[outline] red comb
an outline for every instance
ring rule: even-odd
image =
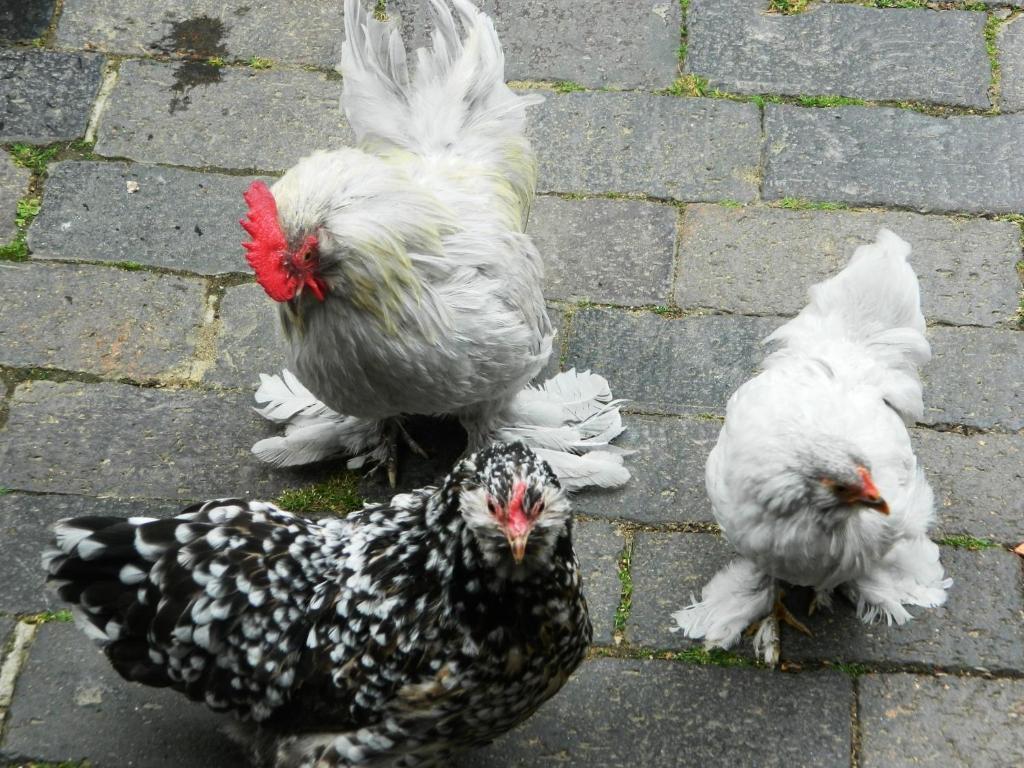
[[[261,181],[255,180],[244,193],[245,201],[249,208],[246,219],[241,220],[240,224],[253,240],[242,244],[247,251],[246,259],[255,271],[258,282],[272,299],[279,302],[293,299],[299,283],[284,267],[284,261],[287,256],[287,242],[278,220],[276,201],[268,187]]]

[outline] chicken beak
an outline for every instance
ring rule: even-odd
[[[529,534],[529,529],[528,531],[515,536],[509,535],[508,540],[514,561],[518,566],[523,561],[525,554],[526,547]]]
[[[884,515],[889,515],[890,511],[887,503],[881,496],[868,470],[863,467],[858,467],[858,473],[861,477],[862,487],[858,495],[856,495],[852,501],[872,508]]]
[[[888,516],[890,512],[887,502],[879,496],[873,496],[865,495],[858,498],[858,502],[863,505],[874,509],[881,514]]]

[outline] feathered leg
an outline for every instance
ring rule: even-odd
[[[731,648],[747,628],[768,617],[775,623],[774,642],[771,634],[771,624],[760,624],[754,647],[766,647],[777,646],[777,621],[774,617],[773,608],[777,600],[777,588],[774,580],[748,560],[740,559],[732,562],[719,571],[702,590],[701,598],[672,616],[687,637],[705,640],[705,647]]]

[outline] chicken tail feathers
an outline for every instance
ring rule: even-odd
[[[340,66],[344,81],[342,106],[359,142],[383,141],[422,155],[450,153],[473,158],[474,162],[493,165],[499,176],[509,179],[516,192],[531,200],[535,177],[535,160],[524,135],[527,106],[544,101],[539,95],[518,96],[505,85],[503,51],[491,20],[467,0],[451,0],[465,35],[460,34],[447,0],[428,0],[433,23],[430,48],[416,50],[415,76],[410,77],[398,21],[379,21],[365,9],[361,0],[345,0],[345,33]]]
[[[254,410],[268,420],[285,426],[285,434],[262,439],[252,446],[252,452],[260,460],[277,467],[298,466],[325,460],[340,454],[358,457],[349,461],[352,467],[362,465],[363,454],[378,447],[381,442],[380,422],[338,414],[316,398],[291,372],[285,369],[281,376],[260,374],[261,382],[254,399],[261,405]]]
[[[819,349],[840,341],[858,345],[877,366],[877,378],[887,402],[908,422],[921,417],[923,411],[922,392],[918,374],[918,368],[931,358],[930,346],[925,338],[925,321],[921,310],[918,280],[907,260],[911,250],[910,245],[892,232],[883,228],[878,233],[875,242],[858,248],[847,266],[836,276],[810,287],[810,302],[797,317],[779,328],[766,339],[770,342],[781,342],[783,347],[766,360],[766,367],[792,353],[816,354]]]
[[[504,413],[494,438],[500,441],[522,441],[538,453],[551,467],[565,490],[575,491],[588,487],[620,487],[630,480],[630,472],[624,465],[624,451],[610,443],[624,431],[620,411],[622,400],[613,399],[608,383],[604,378],[588,371],[580,373],[574,369],[556,375],[538,387],[529,387],[518,393]]]

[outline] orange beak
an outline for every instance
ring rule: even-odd
[[[863,467],[858,467],[857,471],[861,478],[862,486],[859,493],[855,493],[848,499],[849,503],[856,503],[873,508],[880,513],[884,515],[889,515],[890,511],[887,503],[881,496],[868,470]]]

